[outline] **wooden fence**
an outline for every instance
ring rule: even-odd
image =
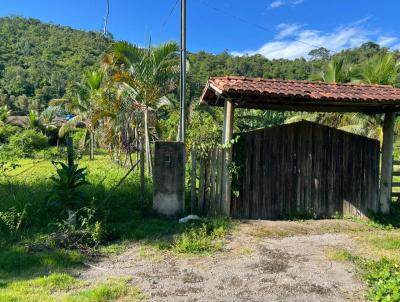
[[[202,152],[195,146],[192,150],[191,157],[191,212],[194,214],[198,214],[204,216],[214,216],[222,214],[222,170],[223,150],[219,148],[214,148],[210,151]]]
[[[232,185],[233,189],[239,192],[238,196],[232,197],[231,208],[231,216],[238,218],[265,219],[277,219],[286,215],[307,214],[312,214],[323,217],[331,216],[336,213],[346,215],[365,215],[368,209],[376,211],[378,207],[379,175],[379,142],[374,140],[310,122],[302,122],[262,129],[240,134],[239,142],[234,145],[233,158],[240,170],[237,176],[236,184]]]
[[[391,193],[392,198],[400,199],[398,198],[400,198],[400,189],[399,191],[400,185],[399,179],[400,173],[400,160],[396,159],[393,158],[393,165],[392,172],[393,170],[392,179],[392,195]]]

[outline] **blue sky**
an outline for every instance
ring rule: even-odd
[[[357,46],[367,41],[374,41],[384,46],[396,49],[400,49],[400,24],[399,20],[400,0],[261,0],[188,0],[188,50],[193,51],[205,50],[209,52],[218,53],[225,50],[237,55],[260,53],[269,58],[288,58],[305,57],[311,49],[322,46],[335,52],[345,48]],[[151,35],[153,43],[179,39],[179,0],[111,0],[111,9],[109,29],[116,39],[126,40],[143,45]],[[27,16],[54,23],[89,30],[101,30],[105,10],[105,0],[0,0],[0,16],[12,15]]]

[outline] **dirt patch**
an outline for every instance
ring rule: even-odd
[[[333,262],[326,258],[326,248],[342,247],[352,248],[354,244],[348,235],[334,233],[297,235],[281,238],[271,238],[251,235],[252,228],[265,228],[265,222],[253,222],[238,226],[238,231],[230,236],[223,252],[208,257],[178,257],[172,254],[163,254],[162,261],[156,261],[139,255],[139,246],[133,245],[122,254],[105,259],[95,265],[103,269],[92,269],[82,273],[83,278],[92,279],[104,279],[113,276],[129,276],[134,284],[139,285],[148,296],[150,301],[308,301],[344,301],[361,299],[364,286],[354,275],[352,266],[344,262]],[[238,249],[251,252],[242,253]]]

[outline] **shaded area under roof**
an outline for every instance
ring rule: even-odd
[[[212,106],[224,106],[224,102],[227,98],[235,102],[235,107],[242,108],[271,110],[288,111],[331,112],[354,112],[375,113],[396,112],[400,111],[400,89],[387,85],[373,85],[346,83],[334,83],[299,81],[277,80],[259,78],[237,77],[230,76],[226,77],[210,77],[201,97],[201,104],[206,104]]]

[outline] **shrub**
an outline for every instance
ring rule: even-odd
[[[9,142],[10,147],[16,151],[16,152],[20,152],[23,156],[31,157],[33,151],[38,150],[44,149],[44,148],[48,147],[48,138],[41,133],[37,131],[32,129],[28,129],[21,132],[22,133],[17,133],[10,137]]]
[[[16,211],[18,210],[14,207],[11,208],[5,211],[0,211],[0,230],[2,226],[3,225],[11,234],[15,234],[19,229],[23,221],[26,217],[26,210],[25,208],[22,212]]]
[[[5,125],[0,125],[0,143],[4,144],[9,142],[9,138],[17,133],[21,131],[21,129],[17,126],[10,125],[4,124]]]
[[[86,168],[78,168],[78,165],[74,165],[70,167],[64,163],[60,162],[54,162],[54,164],[59,166],[57,169],[57,176],[53,176],[50,178],[53,182],[53,186],[50,193],[48,200],[63,211],[67,211],[71,217],[72,212],[78,210],[84,206],[84,203],[87,198],[86,194],[80,188],[90,183],[86,179]]]

